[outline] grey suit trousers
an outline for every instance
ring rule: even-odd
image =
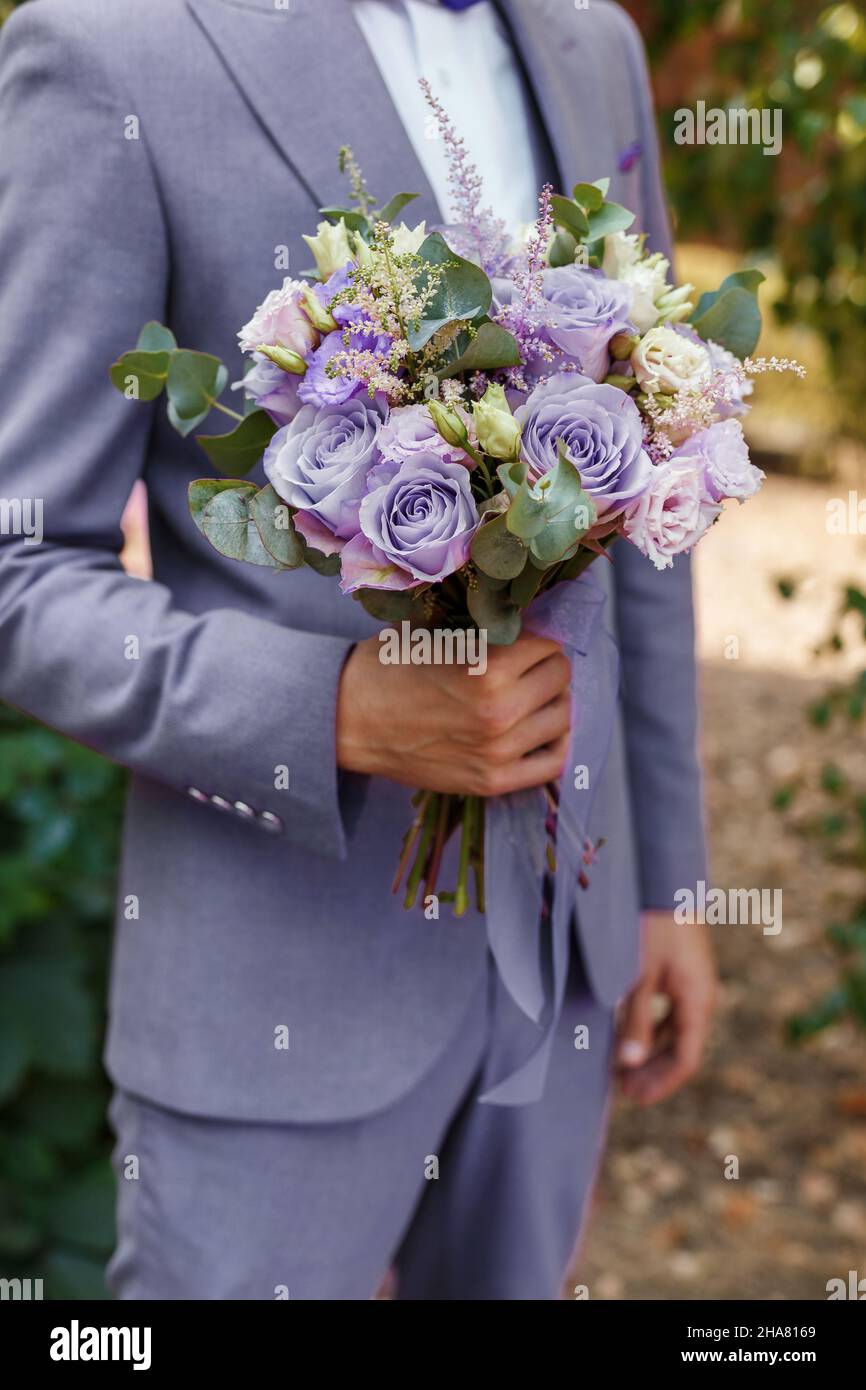
[[[114,1160],[119,1186],[117,1249],[109,1265],[108,1283],[116,1298],[131,1300],[365,1300],[374,1295],[389,1267],[396,1271],[396,1297],[411,1300],[549,1300],[557,1298],[580,1231],[604,1139],[613,1037],[613,1015],[587,989],[582,965],[574,956],[543,1097],[533,1104],[512,1107],[478,1104],[499,988],[492,963],[454,1038],[426,1076],[401,1100],[370,1116],[346,1123],[282,1124],[210,1120],[170,1110],[119,1089],[112,1102],[111,1119],[117,1138]]]

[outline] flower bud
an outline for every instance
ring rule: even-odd
[[[277,346],[259,344],[256,349],[285,371],[295,375],[304,375],[307,370],[307,366],[303,358],[291,350]]]
[[[641,340],[639,334],[632,334],[624,332],[615,335],[608,343],[608,349],[612,358],[617,361],[623,361],[629,358]]]
[[[431,400],[427,402],[427,407],[437,431],[446,442],[453,447],[466,448],[469,443],[468,433],[464,422],[455,410],[445,405],[440,400]]]
[[[301,296],[303,311],[313,326],[323,335],[336,330],[338,326],[337,322],[331,313],[326,309],[321,300],[310,285],[305,285],[301,291]]]
[[[512,414],[502,385],[490,384],[482,399],[475,403],[473,414],[479,446],[487,455],[506,461],[516,460],[519,455],[522,428]]]

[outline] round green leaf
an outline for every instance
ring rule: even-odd
[[[297,568],[305,564],[304,544],[295,531],[289,507],[269,484],[254,494],[249,503],[249,511],[266,550],[283,568]]]
[[[264,410],[254,410],[232,431],[216,436],[197,436],[197,441],[204,450],[214,467],[224,474],[240,477],[245,475],[256,465],[277,428],[276,424]]]

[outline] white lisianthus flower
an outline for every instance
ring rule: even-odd
[[[394,225],[391,230],[394,252],[399,255],[417,253],[427,236],[426,221],[422,221],[413,228],[409,228],[404,222]]]
[[[632,306],[630,317],[639,333],[644,334],[658,323],[660,314],[655,302],[666,291],[666,277],[670,262],[660,255],[643,256],[641,249],[642,238],[636,235],[617,232],[606,237],[602,268],[607,277],[627,284],[632,290]]]
[[[324,220],[318,224],[316,236],[303,235],[303,239],[313,254],[320,277],[324,281],[349,261],[353,259],[354,255],[345,221],[341,218],[337,225]]]
[[[602,267],[607,277],[628,283],[633,289],[634,301],[632,319],[639,332],[646,333],[661,321],[670,322],[681,321],[688,318],[694,306],[690,299],[694,287],[689,284],[673,288],[669,283],[670,261],[660,253],[645,255],[642,250],[644,237],[617,231],[606,237]]]
[[[676,455],[652,468],[650,486],[626,508],[623,525],[625,536],[660,570],[671,567],[675,556],[691,550],[719,514],[722,506],[709,495],[704,482],[702,461]]]
[[[631,354],[631,364],[638,383],[647,394],[661,393],[672,394],[687,388],[699,388],[709,381],[711,373],[710,360],[706,348],[668,327],[662,326],[649,330]]]
[[[238,338],[242,352],[257,351],[262,345],[285,349],[302,358],[319,343],[319,335],[302,308],[305,284],[286,276],[280,289],[270,292],[248,323],[239,331]]]

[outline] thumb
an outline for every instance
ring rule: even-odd
[[[644,978],[627,999],[619,1027],[618,1061],[622,1066],[632,1069],[643,1065],[650,1055],[653,1033],[652,1001],[654,992],[654,982]]]

